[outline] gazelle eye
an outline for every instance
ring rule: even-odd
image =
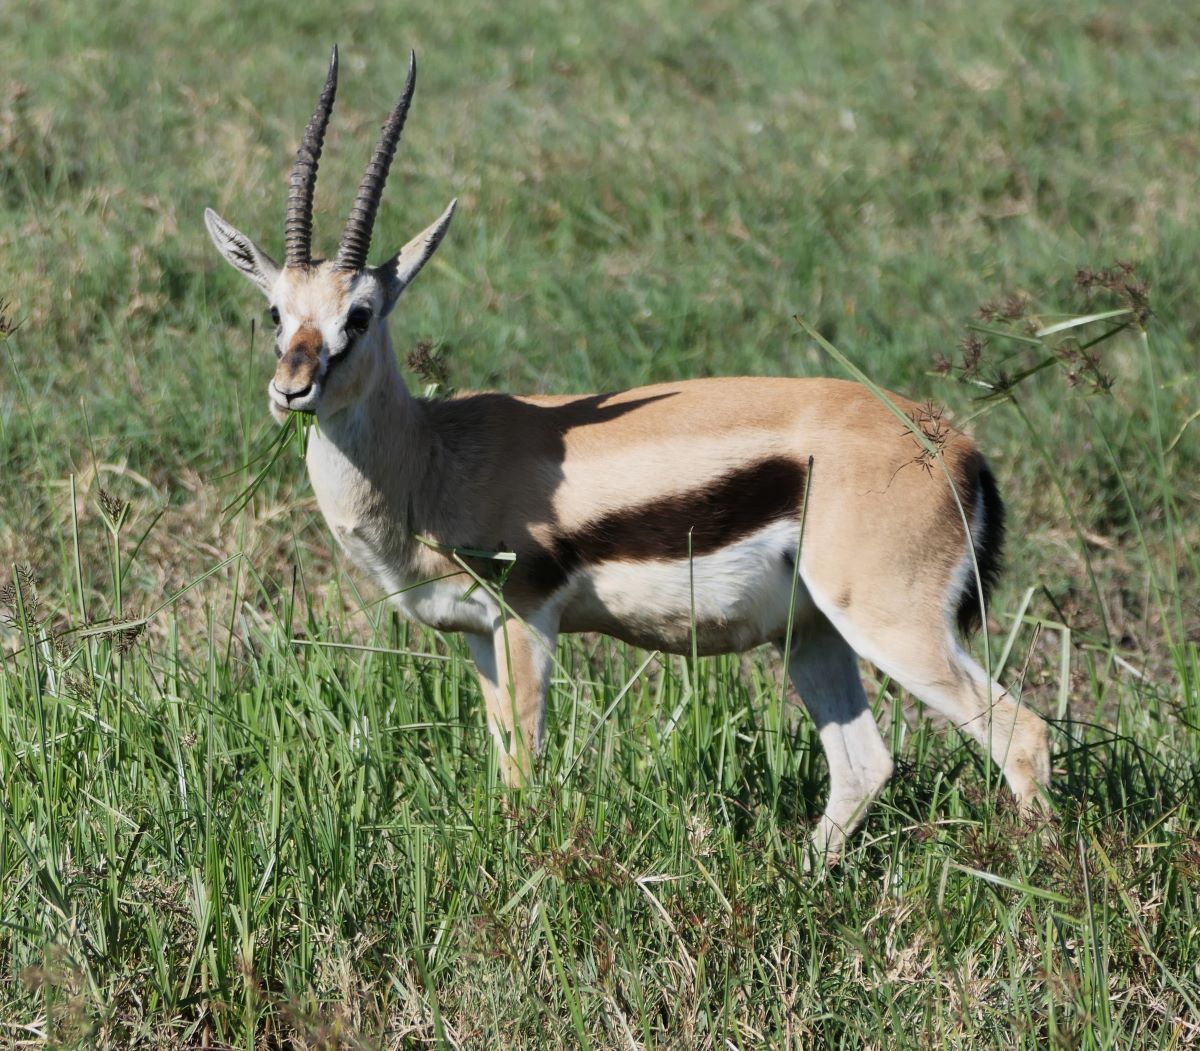
[[[272,306],[269,313],[273,324],[278,328],[281,323],[281,319],[279,311],[276,307]]]
[[[357,307],[350,312],[345,323],[345,330],[348,336],[355,337],[362,334],[369,326],[373,316],[371,310],[365,307]]]

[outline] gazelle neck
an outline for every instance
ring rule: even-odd
[[[411,422],[416,405],[400,372],[386,324],[382,322],[370,336],[370,342],[354,348],[351,354],[369,356],[373,364],[362,378],[363,391],[350,391],[350,404],[328,412],[318,409],[317,422],[319,431],[350,455],[361,446],[389,446],[391,433]]]
[[[423,453],[421,404],[410,394],[398,367],[386,327],[380,326],[374,343],[354,351],[374,355],[376,366],[367,391],[349,406],[327,415],[320,414],[308,444],[307,461],[310,477],[320,508],[339,539],[345,530],[370,533],[390,545],[405,544],[413,523],[414,496],[427,469],[427,458]]]

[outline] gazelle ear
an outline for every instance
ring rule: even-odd
[[[382,314],[386,316],[390,312],[399,296],[412,281],[432,255],[444,237],[457,206],[455,198],[436,221],[413,239],[393,258],[374,271],[384,284],[385,298]]]
[[[247,277],[268,297],[279,275],[281,269],[277,263],[250,239],[226,222],[211,209],[206,209],[204,215],[205,223],[213,243],[228,262]]]

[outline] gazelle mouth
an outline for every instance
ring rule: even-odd
[[[289,394],[281,390],[272,379],[269,388],[269,399],[273,410],[277,415],[295,412],[311,415],[315,414],[321,397],[321,385],[315,382],[300,392]]]

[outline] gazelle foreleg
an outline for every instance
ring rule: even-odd
[[[489,727],[499,750],[501,775],[506,786],[517,787],[527,785],[531,778],[533,763],[541,748],[546,701],[557,636],[557,617],[537,616],[528,621],[502,612],[496,619],[491,635],[468,634],[467,641],[479,674],[486,707]]]

